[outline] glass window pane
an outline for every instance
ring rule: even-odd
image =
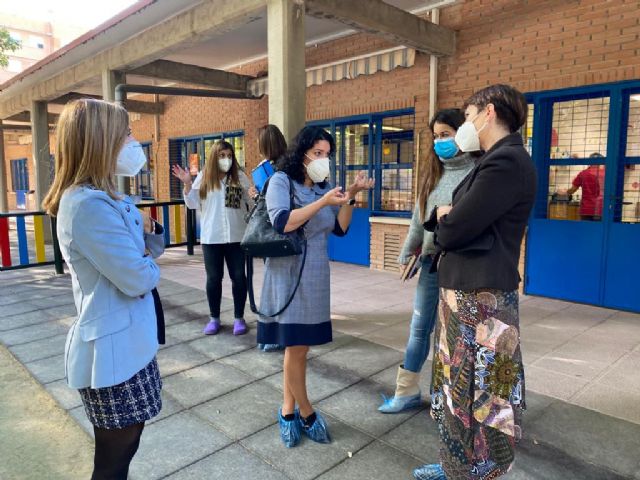
[[[368,154],[369,150],[368,144],[369,140],[369,124],[358,124],[356,125],[346,125],[344,128],[344,157],[343,161],[345,165],[351,165],[368,166],[369,162]]]
[[[523,143],[525,148],[530,156],[532,153],[532,138],[533,130],[534,108],[534,104],[528,104],[528,111],[527,118],[525,123],[522,127],[520,131],[523,139]]]
[[[388,211],[411,211],[413,208],[413,168],[407,169],[386,169],[382,171],[381,200],[381,209]]]
[[[399,164],[404,163],[408,163],[413,164],[413,155],[414,151],[413,140],[414,115],[405,115],[396,117],[387,117],[382,120],[382,133],[381,158],[383,164],[395,163]]]
[[[627,134],[626,157],[636,157],[640,156],[640,94],[635,94],[630,96],[629,112],[629,116],[627,124]]]
[[[606,156],[609,113],[609,97],[575,100],[554,103],[553,111],[550,158],[586,158],[595,152]]]
[[[605,170],[604,165],[552,165],[549,170],[548,219],[595,221],[600,221],[602,216]]]
[[[627,223],[633,223],[640,222],[640,165],[635,164],[625,166],[622,212],[622,222]]]

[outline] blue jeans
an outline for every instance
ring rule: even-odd
[[[437,311],[439,295],[438,278],[437,273],[429,273],[432,261],[430,257],[426,257],[422,262],[418,283],[414,300],[414,308],[410,328],[410,334],[405,354],[403,368],[416,373],[420,372],[429,352],[430,344],[430,336],[434,328],[437,315]]]

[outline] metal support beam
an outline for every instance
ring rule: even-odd
[[[7,213],[9,208],[8,207],[8,193],[7,174],[7,170],[5,161],[4,142],[4,133],[3,128],[2,121],[0,118],[0,213]]]
[[[116,86],[126,82],[126,75],[124,72],[111,70],[106,70],[102,72],[102,94],[103,100],[111,102],[116,101],[115,94]],[[117,176],[116,179],[118,191],[125,194],[130,194],[130,177]]]
[[[128,112],[133,113],[147,114],[156,115],[160,115],[164,113],[164,102],[151,102],[139,101],[127,99],[124,103],[124,105]]]
[[[31,118],[32,140],[33,161],[35,168],[36,186],[35,191],[37,207],[39,209],[51,183],[51,174],[53,167],[51,163],[51,159],[49,143],[49,128],[47,120],[47,102],[36,101],[32,103]]]
[[[247,83],[252,77],[215,69],[211,69],[198,66],[165,60],[158,60],[127,72],[132,74],[155,78],[165,79],[190,84],[203,85],[216,88],[236,91],[245,92],[247,88]]]
[[[295,135],[305,124],[306,106],[305,40],[304,29],[305,4],[298,0],[268,0],[267,6],[268,18],[268,61],[269,81],[268,85],[269,101],[269,123],[277,125],[287,140],[291,141]]]
[[[445,27],[435,24],[380,0],[368,0],[364,2],[357,0],[305,0],[306,13],[314,17],[338,21],[352,28],[368,33],[378,35],[395,43],[415,48],[423,52],[438,56],[455,54],[456,38],[455,31]]]
[[[5,120],[20,122],[31,122],[31,115],[29,111],[25,111],[14,115]],[[57,121],[59,116],[58,114],[51,113],[47,113],[47,121],[50,125],[54,125]]]

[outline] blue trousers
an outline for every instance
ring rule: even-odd
[[[425,257],[422,263],[414,301],[414,308],[410,328],[410,334],[405,354],[403,368],[416,373],[420,372],[429,352],[430,344],[430,336],[434,328],[436,319],[439,295],[438,278],[437,273],[429,273],[432,261],[430,257]]]

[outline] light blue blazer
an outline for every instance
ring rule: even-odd
[[[71,273],[73,293],[78,316],[68,333],[65,350],[65,370],[68,385],[73,388],[102,388],[122,383],[146,366],[154,357],[158,349],[156,316],[151,291],[160,280],[160,271],[151,256],[145,256],[145,241],[153,256],[160,255],[164,245],[162,235],[144,235],[141,214],[128,197],[118,200],[111,199],[104,191],[82,186],[69,188],[62,196],[57,217],[57,233],[62,254]]]

